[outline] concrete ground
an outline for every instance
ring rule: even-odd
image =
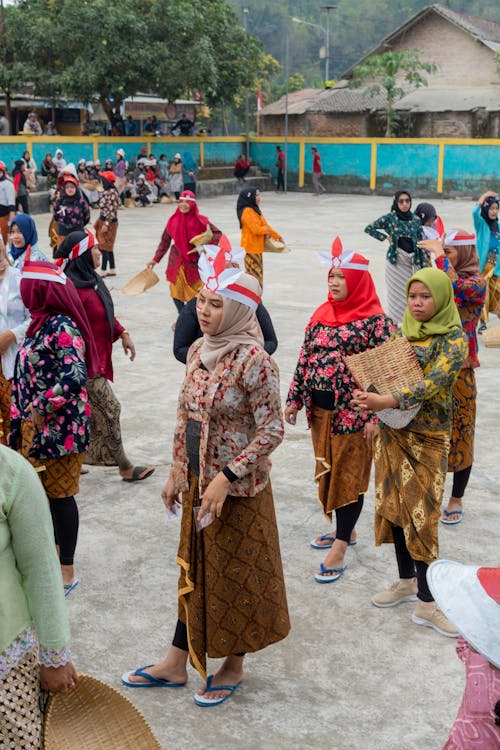
[[[91,467],[89,475],[83,476],[79,501],[81,523],[76,562],[80,585],[68,600],[72,628],[74,660],[79,670],[93,674],[115,685],[141,709],[165,749],[246,750],[262,747],[283,750],[439,750],[460,706],[465,673],[455,654],[455,641],[411,623],[411,603],[383,611],[372,606],[370,597],[397,577],[393,549],[373,547],[373,487],[369,490],[358,528],[359,545],[347,553],[348,570],[340,582],[320,587],[312,578],[323,554],[309,548],[309,540],[328,529],[316,500],[311,443],[303,413],[295,427],[287,426],[285,440],[273,456],[272,476],[292,627],[288,639],[246,659],[247,680],[226,705],[205,712],[193,703],[192,694],[202,684],[199,675],[191,668],[187,687],[176,690],[119,688],[122,672],[154,662],[164,654],[172,636],[177,613],[176,597],[178,521],[167,521],[159,493],[168,473],[177,396],[184,369],[171,354],[175,310],[164,279],[165,262],[160,266],[161,282],[143,296],[132,298],[120,294],[121,286],[151,259],[172,206],[161,205],[121,211],[117,245],[118,275],[109,285],[115,301],[117,316],[130,332],[137,347],[137,361],[130,363],[115,345],[115,390],[122,403],[122,424],[125,446],[133,462],[157,466],[154,477],[134,485],[122,483],[116,469]],[[346,247],[360,249],[368,255],[379,292],[384,299],[383,270],[385,245],[363,234],[363,226],[389,209],[390,199],[381,197],[264,193],[261,206],[269,222],[283,234],[293,251],[287,255],[265,255],[265,303],[272,315],[280,343],[276,356],[281,372],[283,399],[293,372],[306,323],[313,309],[326,298],[326,268],[318,263],[314,251],[329,248],[333,237],[339,233]],[[476,459],[466,499],[463,524],[440,529],[441,556],[467,563],[498,566],[500,503],[498,448],[500,415],[498,393],[499,349],[487,349],[480,343],[480,358]],[[237,244],[239,237],[234,197],[200,201],[200,209]],[[446,226],[472,227],[471,201],[435,201]],[[42,248],[46,247],[47,215],[36,217]]]

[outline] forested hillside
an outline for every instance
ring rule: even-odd
[[[248,31],[256,36],[263,42],[265,51],[275,57],[283,66],[285,55],[286,25],[289,29],[290,74],[302,73],[305,86],[321,85],[324,75],[324,61],[319,59],[319,50],[325,43],[325,33],[319,29],[292,21],[293,16],[325,28],[326,24],[326,12],[319,9],[321,5],[337,5],[330,13],[331,44],[330,63],[330,78],[336,78],[366,53],[376,46],[379,41],[430,3],[423,0],[230,0],[243,24],[245,14]],[[500,6],[490,0],[451,0],[441,3],[453,10],[500,21]],[[274,90],[285,80],[282,70],[275,81]],[[244,8],[248,8],[248,14],[243,13]]]

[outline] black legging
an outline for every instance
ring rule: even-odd
[[[174,636],[172,643],[172,645],[184,651],[188,651],[189,649],[188,645],[187,628],[185,623],[178,619]],[[245,652],[235,655],[241,657],[245,656]]]
[[[424,561],[413,560],[407,548],[403,528],[396,526],[392,526],[393,537],[400,579],[407,579],[417,577],[417,585],[418,589],[417,596],[422,602],[430,602],[434,601],[433,597],[428,586],[426,576],[428,565]]]
[[[453,478],[452,497],[457,499],[461,499],[464,495],[470,477],[472,466],[471,466],[459,471],[454,472]]]
[[[115,260],[113,251],[103,251],[102,254],[102,260],[101,267],[104,272],[107,268],[109,260],[109,266],[110,270],[115,270]]]
[[[73,565],[75,551],[77,542],[79,523],[79,518],[78,507],[74,497],[70,496],[63,498],[49,498],[49,502],[52,518],[56,543],[59,547],[59,557],[61,565]]]
[[[364,494],[360,494],[357,501],[341,507],[335,510],[336,520],[336,539],[349,543],[352,532],[356,524],[362,510],[364,501]]]

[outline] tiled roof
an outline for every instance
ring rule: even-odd
[[[500,112],[500,83],[499,85],[447,88],[429,88],[423,87],[409,93],[395,104],[395,109],[401,111],[410,111],[414,113],[425,112],[464,112],[479,109],[496,112]]]
[[[329,89],[308,89],[289,95],[288,108],[288,115],[299,115],[307,113],[342,113],[365,112],[376,109],[385,108],[385,97],[382,93],[371,96],[367,94],[365,89],[350,89],[344,80]],[[285,97],[263,108],[259,115],[276,115],[283,116],[285,112]],[[292,99],[296,94],[303,94],[303,96]]]

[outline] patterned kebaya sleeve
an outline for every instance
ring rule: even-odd
[[[168,251],[172,241],[172,237],[165,227],[161,239],[154,256],[153,259],[155,263],[159,263],[164,256]]]
[[[246,393],[256,426],[256,431],[253,439],[227,466],[230,472],[240,479],[246,475],[257,461],[266,457],[283,441],[284,429],[280,397],[279,373],[276,365],[270,357],[262,351],[250,358],[243,372],[243,387]]]
[[[399,408],[404,411],[436,396],[444,389],[451,389],[459,373],[467,358],[468,352],[467,342],[462,330],[456,329],[447,336],[442,336],[442,343],[438,350],[437,355],[428,372],[420,382],[413,386],[407,387],[391,395],[399,402]]]
[[[64,407],[68,401],[79,395],[87,380],[87,372],[85,358],[85,344],[79,330],[63,318],[47,331],[46,340],[52,350],[54,358],[58,366],[57,371],[57,382],[53,371],[47,373],[46,378],[48,382],[54,377],[54,383],[45,391],[37,395],[33,402],[33,406],[42,414],[50,414]]]
[[[308,353],[309,347],[309,328],[305,335],[304,341],[301,347],[297,363],[289,389],[286,401],[286,406],[299,410],[303,408],[305,402],[306,392],[305,383],[309,357]]]
[[[446,256],[439,256],[436,260],[436,266],[445,272],[450,279],[454,290],[455,300],[459,308],[467,303],[471,303],[480,305],[484,303],[486,292],[486,281],[478,274],[468,277],[459,277]]]
[[[390,224],[391,214],[382,216],[373,222],[369,224],[364,228],[364,232],[368,234],[381,242],[389,238],[391,234],[391,228]],[[384,230],[385,233],[378,231],[380,229]]]

